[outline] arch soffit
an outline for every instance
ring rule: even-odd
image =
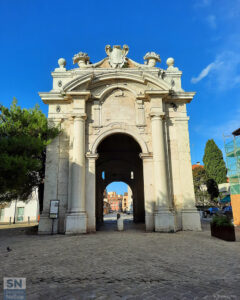
[[[91,73],[83,76],[78,76],[63,86],[63,91],[66,92],[70,92],[74,90],[78,87],[85,84],[91,89],[95,87],[98,87],[102,85],[106,85],[106,81],[119,80],[125,80],[127,81],[139,83],[146,86],[147,82],[149,82],[153,84],[158,88],[162,90],[170,90],[171,86],[166,82],[162,79],[143,72],[142,75],[135,74],[126,72],[110,72],[106,73],[96,74]],[[126,89],[127,89],[125,85],[124,87]]]
[[[140,135],[128,129],[127,130],[122,128],[113,128],[115,129],[110,129],[106,131],[99,135],[93,143],[90,150],[92,154],[96,154],[97,152],[97,148],[104,139],[114,134],[125,134],[131,136],[139,145],[141,147],[142,153],[148,153],[148,149],[146,144],[143,140]]]
[[[115,165],[121,164],[122,169],[123,168],[129,166],[130,164],[132,168],[136,169],[137,166],[136,166],[135,162],[129,161],[130,160],[118,159],[109,159],[111,160],[104,161],[100,163],[98,163],[98,166],[101,168],[105,168],[110,165],[110,166],[114,166],[115,168]]]
[[[130,180],[128,180],[121,178],[121,180],[114,180],[116,179],[112,180],[113,179],[105,180],[103,186],[104,191],[108,185],[114,182],[123,182],[129,186],[133,194],[133,189],[134,191],[133,187],[134,183]]]

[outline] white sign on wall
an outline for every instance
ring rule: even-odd
[[[59,200],[50,200],[50,218],[54,219],[58,218],[59,210]]]

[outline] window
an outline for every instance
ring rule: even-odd
[[[0,209],[0,221],[3,221],[4,217],[4,209],[2,209],[4,208]]]
[[[22,220],[23,222],[24,216],[24,207],[18,207],[17,210],[17,221],[21,222]]]

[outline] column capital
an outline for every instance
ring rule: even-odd
[[[84,122],[87,118],[87,114],[85,113],[75,113],[74,115],[73,113],[71,117],[75,120],[84,120]]]
[[[150,153],[140,153],[139,155],[142,160],[152,159],[153,158],[153,154],[149,152]]]
[[[161,120],[165,119],[165,113],[163,112],[150,112],[150,114],[149,114],[152,120],[153,119],[161,119]]]
[[[98,153],[93,154],[89,152],[87,154],[86,152],[86,156],[88,159],[97,160],[98,159],[99,155]]]
[[[91,95],[90,91],[70,91],[65,93],[67,94],[66,95],[71,97],[72,98],[76,99],[74,100],[81,99],[88,100]]]

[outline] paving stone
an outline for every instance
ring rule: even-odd
[[[132,230],[121,233],[114,231],[101,231],[94,234],[78,236],[69,236],[59,235],[49,236],[25,235],[16,231],[8,235],[7,230],[0,231],[0,277],[27,277],[27,299],[33,300],[42,299],[78,300],[91,299],[127,299],[145,299],[207,299],[240,299],[240,231],[236,231],[237,237],[237,242],[226,242],[210,237],[209,225],[204,224],[204,232],[179,232],[175,234],[147,233],[137,230]],[[2,280],[0,280],[0,299],[2,295]],[[11,252],[6,251],[7,246],[11,248]]]

